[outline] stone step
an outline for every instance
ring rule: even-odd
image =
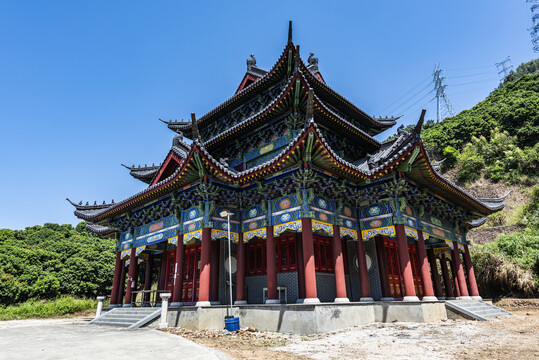
[[[484,302],[479,300],[455,300],[453,301],[446,301],[446,306],[454,311],[473,318],[483,321],[493,318],[510,315],[512,314],[502,309],[490,304]]]
[[[113,322],[107,321],[97,321],[99,322],[95,322],[92,324],[99,325],[111,326],[124,327],[128,327],[132,325],[132,323]]]
[[[100,317],[93,320],[88,324],[91,324],[117,326],[125,327],[129,329],[143,326],[149,322],[154,320],[159,316],[161,309],[157,308],[131,308],[115,308],[107,312]]]

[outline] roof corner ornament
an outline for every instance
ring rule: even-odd
[[[404,125],[402,125],[397,128],[397,132],[399,136],[408,136],[409,134],[409,132],[405,130],[405,129]]]
[[[199,133],[196,118],[195,113],[191,113],[191,125],[193,137],[193,141],[195,141],[199,139]]]
[[[254,54],[250,54],[250,58],[248,58],[246,62],[247,62],[247,71],[250,71],[253,66],[256,66],[256,57],[255,59]]]
[[[292,21],[289,21],[288,36],[288,43],[292,43]]]
[[[311,52],[308,59],[308,64],[311,66],[318,66],[318,58],[313,55],[315,54]]]

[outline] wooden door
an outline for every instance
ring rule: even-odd
[[[386,258],[388,271],[388,275],[391,292],[392,297],[397,299],[403,297],[403,282],[400,269],[400,265],[398,255],[397,242],[390,239],[384,238],[384,244],[386,252]]]
[[[184,265],[183,273],[184,277],[182,293],[182,302],[187,305],[194,305],[198,299],[200,268],[201,244],[194,244],[196,245],[185,246]]]
[[[417,249],[417,245],[408,244],[408,249],[411,263],[412,267],[413,277],[416,294],[420,298],[424,296],[424,289],[421,274],[421,270],[418,257]]]
[[[176,249],[172,249],[167,252],[167,257],[166,255],[167,260],[166,273],[166,290],[171,293],[173,292],[174,281],[175,265],[175,261]]]

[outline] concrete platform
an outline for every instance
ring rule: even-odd
[[[300,334],[307,334],[320,333],[368,323],[381,322],[434,322],[448,319],[446,309],[443,301],[422,302],[407,302],[395,301],[393,302],[361,302],[339,303],[266,305],[243,305],[234,307],[234,315],[240,319],[240,327],[252,327],[261,330]],[[219,305],[208,307],[190,307],[170,308],[167,319],[169,327],[180,327],[190,329],[223,329],[225,316],[230,309],[225,306]]]

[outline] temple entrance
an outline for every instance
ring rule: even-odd
[[[183,276],[184,274],[182,294],[182,302],[186,305],[194,305],[198,299],[200,271],[201,244],[196,244],[185,247],[184,263]]]
[[[167,259],[166,274],[166,284],[165,289],[166,287],[167,292],[172,293],[173,291],[174,281],[175,265],[175,261],[176,249],[172,249],[172,250],[167,251],[166,255]]]
[[[401,275],[399,259],[398,256],[397,243],[395,240],[384,238],[384,243],[387,266],[388,272],[388,276],[390,287],[391,293],[391,297],[398,299],[403,298],[403,280]]]
[[[397,299],[403,298],[404,291],[403,293],[404,286],[403,279],[400,268],[400,264],[398,254],[397,241],[392,239],[384,238],[384,244],[385,248],[389,282],[391,291],[391,296]],[[417,246],[414,244],[407,244],[412,270],[415,290],[418,297],[424,297],[424,290],[417,251]]]

